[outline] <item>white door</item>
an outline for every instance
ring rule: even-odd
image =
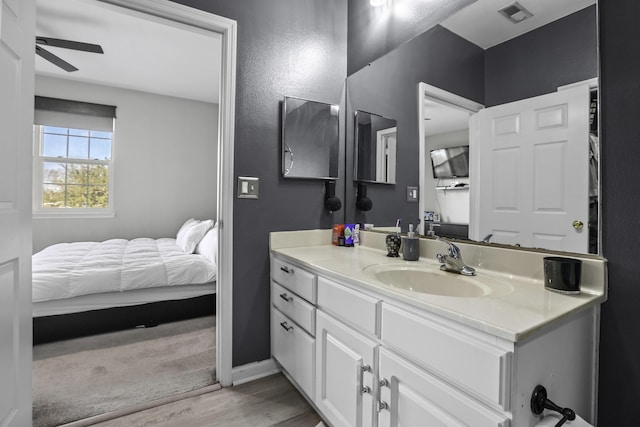
[[[574,252],[588,252],[588,234],[589,89],[587,85],[485,109],[472,116],[470,123],[471,212],[470,225],[470,237],[476,241],[492,233],[492,242]]]
[[[31,385],[32,342],[31,295],[31,147],[33,120],[34,79],[35,0],[0,0],[0,425],[20,427],[31,425],[32,416]]]
[[[374,378],[376,343],[368,339],[320,311],[317,311],[316,326],[316,404],[320,410],[334,426],[368,427],[373,425],[374,396],[375,391]]]
[[[509,423],[508,418],[503,414],[496,413],[483,406],[474,400],[462,394],[428,373],[385,348],[380,348],[379,380],[380,378],[379,427],[405,427],[418,426],[441,427],[461,427],[465,426],[484,427],[506,427]]]
[[[376,178],[377,182],[395,183],[396,171],[396,156],[397,130],[396,126],[378,131],[376,137],[377,144],[376,153],[377,157],[376,162]]]

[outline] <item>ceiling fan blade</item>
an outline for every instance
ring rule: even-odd
[[[36,36],[36,43],[38,44],[45,45],[51,47],[57,47],[76,50],[88,52],[97,53],[103,54],[104,52],[100,45],[67,40],[45,37]]]
[[[46,60],[63,69],[68,72],[78,71],[78,69],[64,60],[48,51],[36,45],[36,54],[37,54]]]

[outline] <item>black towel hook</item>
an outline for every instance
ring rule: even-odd
[[[539,415],[546,409],[558,412],[564,417],[554,426],[556,427],[560,427],[568,420],[570,421],[575,420],[576,416],[574,411],[569,408],[562,408],[547,398],[547,392],[544,386],[538,384],[534,389],[531,398],[531,410],[534,414]]]

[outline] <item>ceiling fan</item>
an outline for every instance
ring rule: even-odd
[[[36,36],[36,54],[48,61],[68,72],[76,71],[79,69],[64,60],[40,46],[41,45],[52,47],[57,47],[94,53],[104,54],[104,52],[101,45],[73,41],[46,37]]]

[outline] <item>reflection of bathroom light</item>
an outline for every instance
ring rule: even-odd
[[[370,5],[376,7],[384,6],[385,8],[389,8],[391,5],[391,1],[393,0],[370,0]]]

